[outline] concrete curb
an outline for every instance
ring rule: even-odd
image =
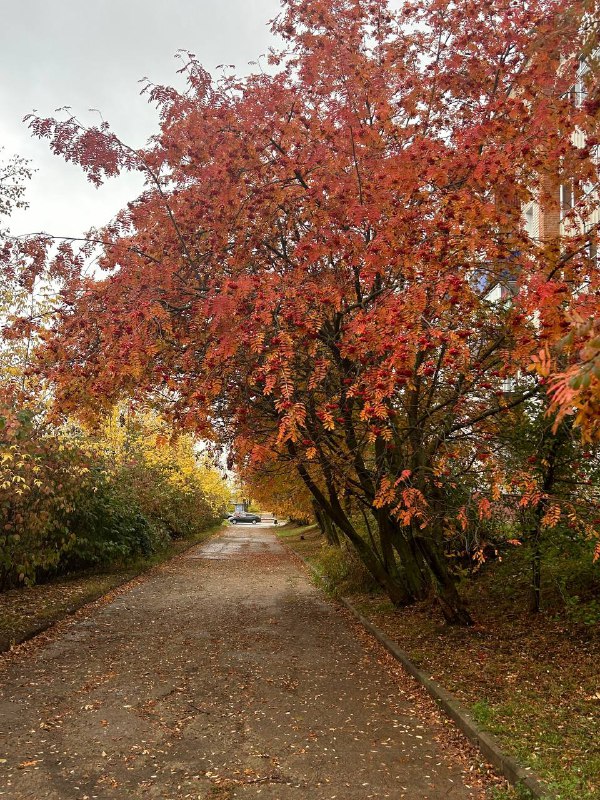
[[[444,713],[451,718],[459,729],[481,752],[488,762],[492,764],[513,786],[526,789],[535,800],[556,800],[556,796],[540,781],[530,769],[522,766],[513,758],[504,753],[498,740],[491,734],[480,728],[470,713],[453,695],[414,664],[406,652],[402,649],[382,631],[361,614],[349,601],[342,597],[335,598],[350,611],[367,631],[382,644],[385,648],[429,694]],[[292,550],[316,577],[323,581],[323,575],[304,557]]]
[[[405,652],[399,648],[395,642],[363,616],[344,598],[338,599],[386,649],[426,690],[448,717],[452,719],[461,731],[482,753],[488,762],[498,769],[511,784],[524,787],[538,800],[550,800],[554,797],[529,769],[523,767],[514,759],[503,752],[499,743],[493,735],[481,729],[467,709],[448,691],[416,666]]]

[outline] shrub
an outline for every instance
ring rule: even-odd
[[[340,548],[324,544],[318,556],[319,565],[325,582],[330,590],[341,593],[369,592],[377,590],[377,585],[373,578],[355,552],[344,545]]]
[[[68,518],[74,506],[79,487],[86,479],[88,469],[85,455],[76,443],[40,423],[31,412],[5,409],[0,415],[0,591],[20,582],[34,582],[37,572],[54,568],[75,541],[68,524]]]
[[[135,501],[127,492],[127,485],[119,484],[104,472],[99,471],[95,484],[79,495],[68,521],[69,528],[74,538],[73,545],[63,556],[60,566],[63,572],[95,566],[103,566],[117,562],[122,562],[139,555],[148,555],[167,545],[169,536],[146,518]]]
[[[104,431],[92,436],[73,426],[56,429],[27,409],[18,412],[6,406],[0,413],[0,590],[57,573],[108,565],[155,552],[165,547],[172,538],[190,537],[221,519],[229,499],[228,489],[216,470],[198,459],[193,440],[184,437],[172,443],[164,433],[164,423],[152,416],[143,417],[128,425],[108,425]]]

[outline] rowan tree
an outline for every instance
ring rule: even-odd
[[[101,279],[84,274],[79,253],[65,246],[48,268],[54,280],[62,279],[62,309],[41,356],[63,411],[108,409],[121,396],[152,396],[180,426],[226,443],[244,468],[277,459],[295,469],[320,508],[355,546],[368,567],[397,602],[421,597],[433,587],[448,621],[470,623],[444,557],[445,541],[467,523],[467,506],[484,519],[502,496],[503,476],[491,446],[495,421],[546,389],[528,368],[568,332],[566,313],[587,307],[598,290],[598,271],[580,253],[576,234],[566,248],[559,240],[534,242],[523,229],[520,206],[533,198],[548,209],[554,201],[545,187],[558,170],[573,180],[588,180],[595,167],[588,150],[599,125],[594,105],[573,106],[570,97],[590,3],[538,0],[529,4],[431,1],[407,3],[395,13],[384,0],[288,0],[273,27],[285,43],[271,58],[272,73],[214,80],[191,55],[184,67],[187,91],[148,84],[146,91],[159,110],[160,130],[147,147],[136,151],[124,145],[108,127],[85,128],[76,120],[30,119],[34,134],[48,138],[54,151],[81,165],[94,184],[127,168],[146,174],[147,190],[90,240],[100,248]],[[352,503],[376,520],[378,542],[367,542],[352,522]],[[582,149],[575,131],[589,137]]]

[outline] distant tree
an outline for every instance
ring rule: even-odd
[[[27,160],[18,156],[0,159],[0,225],[5,223],[15,209],[21,209],[27,207],[25,198],[26,182],[31,176],[32,172]],[[0,148],[0,157],[3,153],[3,148]],[[0,234],[3,230],[0,226]]]

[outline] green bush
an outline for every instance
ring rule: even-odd
[[[334,547],[324,544],[318,556],[318,564],[324,580],[328,588],[333,591],[342,593],[369,592],[374,591],[378,588],[375,581],[355,552],[344,545],[340,547]]]
[[[144,515],[135,501],[127,493],[127,485],[118,485],[105,474],[100,473],[95,484],[80,494],[68,521],[68,526],[74,537],[73,545],[60,561],[60,571],[66,572],[89,567],[104,566],[117,562],[123,562],[140,555],[149,555],[165,546],[169,539],[168,535],[157,526],[153,525]]]
[[[170,443],[163,431],[164,425],[152,416],[123,425],[116,423],[94,434],[87,433],[74,425],[57,428],[49,424],[42,413],[6,406],[0,408],[0,591],[69,571],[106,566],[154,553],[166,547],[172,539],[190,538],[221,519],[229,499],[229,492],[218,471],[197,455],[193,440],[184,438]]]

